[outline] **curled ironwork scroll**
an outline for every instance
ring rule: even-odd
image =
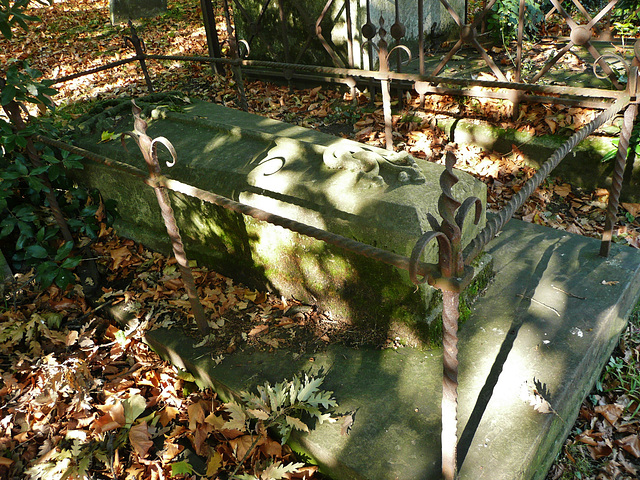
[[[167,232],[171,240],[174,255],[178,263],[183,281],[200,333],[206,335],[209,331],[203,308],[198,298],[194,278],[185,252],[184,247],[171,205],[170,199],[166,189],[161,182],[161,172],[157,157],[157,144],[163,144],[171,154],[173,162],[167,162],[167,166],[174,166],[177,155],[173,146],[165,137],[152,138],[147,135],[147,123],[140,116],[142,111],[133,100],[134,130],[126,133],[121,137],[122,143],[125,148],[125,137],[132,137],[136,142],[142,153],[148,168],[150,177],[150,183],[154,189]]]

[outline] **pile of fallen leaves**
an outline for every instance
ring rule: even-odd
[[[102,273],[101,295],[94,300],[85,297],[79,284],[64,291],[54,286],[42,291],[32,284],[30,275],[21,275],[5,300],[5,307],[0,315],[0,453],[0,478],[91,478],[165,478],[196,475],[225,479],[234,471],[243,478],[275,478],[306,479],[317,478],[316,467],[296,463],[289,448],[268,435],[266,428],[250,432],[250,423],[238,422],[239,405],[221,402],[213,391],[197,389],[194,378],[161,360],[142,340],[145,331],[160,325],[190,332],[189,305],[174,260],[147,250],[129,240],[107,234],[91,246]],[[194,268],[200,296],[218,343],[211,343],[212,356],[219,361],[237,348],[275,349],[295,338],[302,348],[315,349],[329,342],[328,329],[320,329],[317,312],[246,288],[203,268]],[[113,323],[108,312],[125,313],[127,323]],[[303,430],[307,426],[294,418],[286,420]]]
[[[638,478],[640,473],[640,308],[637,307],[626,330],[622,336],[618,347],[610,359],[594,389],[583,403],[569,439],[565,443],[560,460],[552,468],[548,475],[548,480],[566,479],[631,480]]]

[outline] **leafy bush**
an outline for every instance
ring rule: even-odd
[[[505,43],[509,42],[517,38],[518,31],[519,9],[519,0],[497,0],[487,18],[487,22],[491,32]],[[543,9],[549,4],[548,0],[541,2],[534,0],[525,0],[524,31],[525,36],[529,38],[537,33],[539,26],[544,19]]]
[[[67,169],[82,168],[80,157],[64,152],[56,155],[50,148],[33,143],[33,136],[40,133],[54,134],[55,124],[30,119],[28,124],[23,120],[25,102],[48,108],[52,107],[50,96],[57,93],[50,81],[40,81],[41,73],[26,63],[11,60],[0,78],[0,105],[7,117],[0,119],[0,223],[0,238],[3,248],[9,247],[14,268],[36,267],[36,278],[45,288],[54,282],[63,289],[75,280],[72,271],[79,263],[82,257],[72,255],[75,246],[70,236],[72,231],[93,238],[98,235],[98,221],[109,218],[98,197],[72,184],[66,175]],[[27,31],[29,22],[39,19],[24,13],[31,0],[0,0],[0,34],[7,38],[13,37],[12,26],[17,25]],[[64,239],[57,238],[62,225]],[[36,0],[42,4],[49,4],[42,0]],[[96,216],[101,205],[103,211]]]
[[[615,34],[621,36],[636,37],[640,32],[640,4],[637,3],[637,0],[622,0],[612,9],[612,24]]]
[[[20,27],[24,30],[28,30],[28,22],[39,21],[38,17],[32,16],[25,13],[25,9],[34,1],[43,5],[50,5],[49,0],[0,0],[0,32],[5,38],[10,39],[12,38],[12,28],[16,25]]]

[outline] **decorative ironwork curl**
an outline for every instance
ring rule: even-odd
[[[629,77],[630,73],[630,65],[620,56],[616,54],[610,53],[606,53],[601,55],[594,60],[592,66],[593,74],[599,79],[605,79],[609,77],[609,75],[602,75],[598,74],[597,68],[600,62],[601,61],[606,63],[604,59],[612,58],[618,60],[624,67],[628,77]],[[610,66],[609,69],[613,70]]]
[[[195,283],[184,248],[179,229],[177,225],[169,196],[166,189],[163,185],[160,168],[157,157],[157,144],[162,144],[167,148],[172,157],[172,162],[167,162],[168,167],[174,165],[177,157],[175,149],[169,140],[163,137],[152,138],[148,136],[146,132],[148,125],[146,121],[141,118],[142,109],[136,105],[134,100],[132,109],[134,117],[134,131],[122,134],[121,139],[122,145],[126,150],[125,138],[130,137],[135,140],[142,153],[149,171],[149,184],[153,186],[164,223],[172,244],[174,255],[180,268],[182,278],[200,333],[206,335],[209,331],[208,323],[205,317],[204,310],[198,298]]]
[[[440,248],[439,253],[440,257],[439,262],[441,262],[446,258],[450,258],[452,253],[451,244],[444,233],[435,231],[431,231],[425,233],[419,238],[414,247],[411,254],[409,266],[409,273],[411,281],[415,284],[421,284],[429,281],[430,284],[434,283],[433,277],[425,276],[422,279],[418,278],[418,263],[426,245],[435,239],[437,240]]]

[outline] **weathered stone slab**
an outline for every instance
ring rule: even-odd
[[[178,153],[177,165],[163,171],[168,176],[194,186],[290,219],[407,256],[423,231],[432,230],[426,219],[428,212],[436,214],[442,166],[268,119],[203,102],[199,102],[177,108],[154,108],[147,131],[152,137],[163,136],[172,142]],[[172,198],[175,213],[190,257],[203,261],[220,272],[254,285],[275,289],[311,304],[318,304],[336,316],[385,328],[393,322],[403,322],[420,331],[428,314],[427,304],[438,302],[429,286],[415,289],[406,272],[342,250],[308,237],[213,206],[176,193]],[[137,179],[98,165],[88,164],[81,180],[101,190],[103,195],[116,200],[122,216],[119,223],[120,231],[157,249],[169,250],[152,190]],[[129,104],[108,111],[84,125],[86,134],[77,139],[81,146],[114,159],[141,166],[143,162],[138,152],[127,153],[118,142],[99,143],[103,130],[124,132],[133,128]],[[458,171],[460,181],[453,188],[454,195],[461,200],[473,195],[485,202],[485,186],[469,175]],[[485,222],[475,227],[469,219],[463,230],[463,243],[467,244]],[[427,261],[436,262],[435,244],[425,255]]]
[[[445,131],[450,139],[459,144],[469,144],[505,154],[511,151],[514,145],[518,145],[527,163],[537,169],[566,141],[568,135],[549,135],[536,136],[525,132],[497,127],[481,121],[465,119],[437,119],[438,127]],[[611,187],[614,161],[602,162],[603,157],[611,151],[617,148],[613,138],[593,135],[588,137],[575,147],[552,173],[575,186],[590,189]],[[627,162],[624,172],[621,197],[623,201],[636,202],[640,201],[640,158],[636,157]]]
[[[460,480],[543,480],[572,427],[583,399],[590,391],[617,342],[618,336],[640,295],[640,251],[614,243],[609,259],[598,257],[599,241],[513,219],[487,249],[494,259],[496,274],[485,295],[474,304],[471,316],[459,329],[459,434],[458,451]],[[419,480],[440,478],[441,445],[442,348],[385,350],[353,349],[335,345],[324,352],[309,354],[280,350],[270,353],[237,352],[216,363],[205,347],[193,348],[194,340],[182,337],[174,329],[148,332],[147,341],[166,358],[215,389],[225,399],[268,381],[274,383],[303,372],[327,374],[322,387],[333,391],[339,404],[339,413],[357,412],[349,435],[341,435],[341,422],[322,425],[308,435],[295,436],[291,444],[317,463],[334,480]],[[540,392],[553,410],[546,413],[533,409],[544,401],[536,392]]]
[[[121,22],[125,23],[131,20],[147,17],[153,17],[161,14],[167,12],[167,0],[109,0],[110,9],[111,23],[114,25]]]

